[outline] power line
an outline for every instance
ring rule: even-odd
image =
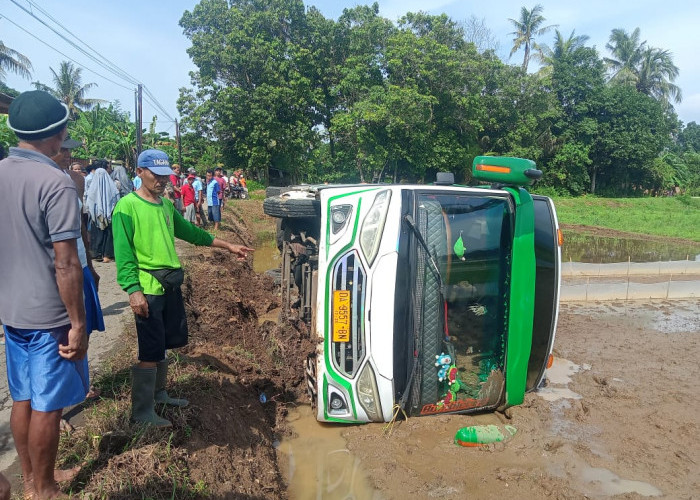
[[[81,47],[43,20],[30,10],[19,4],[17,0],[11,0],[16,6],[32,17],[53,32],[63,40],[87,57],[109,72],[133,85],[137,85],[141,83],[82,40],[32,0],[26,0],[28,5],[36,9],[67,33],[71,35],[95,55],[89,53],[85,48]],[[150,99],[148,102],[172,122],[176,122],[145,85],[141,84],[146,94]],[[85,68],[102,78],[128,90],[132,90],[88,68]],[[52,48],[53,47],[15,23],[11,21],[10,22],[46,45]],[[82,67],[85,67],[73,59],[54,48],[55,51],[61,54]]]
[[[110,72],[116,76],[134,85],[139,83],[127,75],[122,71],[117,71],[103,62],[95,56],[89,53],[84,49],[64,35],[63,33],[51,26],[33,12],[23,6],[16,0],[11,0],[15,5],[54,33],[60,38],[100,66],[104,69]]]
[[[37,9],[66,32],[77,40],[90,50],[98,57],[101,59],[117,72],[121,77],[134,85],[139,83],[123,70],[109,60],[72,32],[66,27],[37,4],[31,0],[27,0],[28,4]],[[15,4],[17,3],[13,0],[12,0]]]
[[[10,19],[3,13],[0,17],[3,18],[18,28],[61,55],[73,62],[79,66],[104,79],[118,86],[127,90],[134,90],[130,87],[128,87],[116,82],[105,76],[85,66],[69,56],[57,49],[55,47],[41,39],[26,29]]]

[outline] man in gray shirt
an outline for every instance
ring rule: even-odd
[[[80,236],[80,213],[75,185],[51,158],[58,153],[64,140],[69,113],[67,107],[44,91],[30,91],[19,95],[10,105],[7,124],[20,140],[19,147],[10,149],[8,157],[0,162],[0,176],[7,181],[0,184],[0,277],[5,291],[0,297],[0,318],[5,328],[8,383],[13,401],[11,426],[24,477],[25,497],[52,498],[61,493],[53,477],[59,437],[59,424],[63,408],[83,401],[89,388],[88,369],[86,355],[88,344],[83,296],[83,274],[75,242]]]

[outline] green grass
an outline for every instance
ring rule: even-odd
[[[554,201],[560,223],[569,224],[587,225],[635,233],[678,238],[700,242],[700,199],[685,196],[656,198],[602,198],[585,196],[577,198],[554,197]]]

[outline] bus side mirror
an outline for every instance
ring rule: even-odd
[[[542,177],[543,173],[541,170],[535,169],[528,169],[523,172],[526,177],[533,180],[538,180]]]

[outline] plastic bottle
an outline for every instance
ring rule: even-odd
[[[454,439],[455,444],[467,447],[473,447],[482,446],[497,442],[500,442],[516,433],[516,429],[509,425],[504,426],[509,435],[504,434],[498,426],[494,425],[478,425],[460,428],[457,432]]]

